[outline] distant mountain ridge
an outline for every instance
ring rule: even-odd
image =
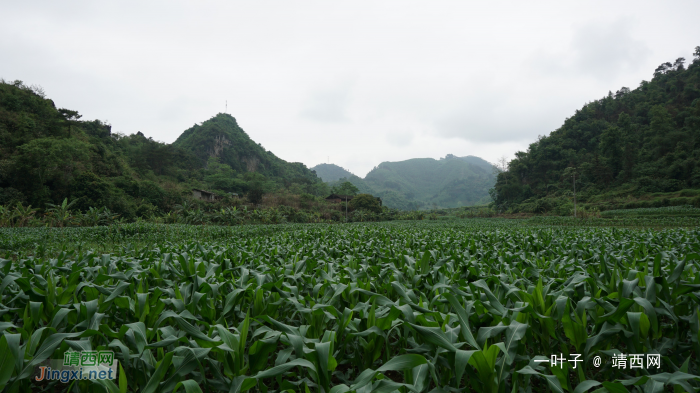
[[[435,207],[458,207],[486,203],[490,201],[488,190],[494,186],[496,178],[493,169],[493,165],[478,157],[472,156],[458,157],[450,154],[439,160],[428,158],[418,158],[395,162],[383,162],[368,173],[364,179],[352,175],[334,180],[338,175],[349,172],[332,164],[323,164],[310,168],[318,173],[334,173],[333,180],[327,180],[321,175],[324,180],[332,185],[340,181],[349,181],[358,187],[361,191],[382,197],[384,205],[394,208],[413,210]]]
[[[282,192],[292,195],[308,194],[326,197],[330,191],[329,184],[321,179],[350,180],[361,192],[381,196],[386,206],[404,209],[426,208],[435,205],[449,207],[478,203],[490,187],[488,165],[477,158],[449,156],[442,160],[418,159],[395,163],[382,163],[363,180],[342,168],[328,164],[317,166],[315,172],[301,163],[284,161],[251,139],[232,116],[221,113],[184,131],[172,145],[158,142],[140,132],[130,135],[111,132],[111,126],[99,121],[82,121],[77,111],[59,108],[40,91],[16,81],[9,83],[0,80],[0,205],[13,206],[19,203],[35,206],[60,203],[66,198],[77,201],[73,208],[85,211],[92,207],[105,207],[129,220],[139,217],[149,217],[171,211],[190,195],[193,188],[211,191],[221,196],[231,193],[242,194],[255,194]]]

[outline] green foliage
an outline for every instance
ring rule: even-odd
[[[346,181],[335,185],[331,189],[331,193],[342,195],[355,195],[360,191],[352,182]]]
[[[646,216],[665,216],[700,217],[700,208],[687,205],[683,206],[673,206],[649,208],[624,209],[614,210],[608,210],[601,213],[601,217],[623,217]]]
[[[0,316],[0,385],[7,391],[64,390],[60,383],[39,384],[31,378],[36,365],[46,359],[61,359],[68,349],[114,350],[120,366],[112,391],[172,392],[177,391],[290,391],[328,392],[451,391],[508,392],[531,391],[581,392],[596,386],[607,391],[647,390],[660,391],[696,391],[700,386],[699,304],[697,296],[700,233],[697,228],[658,231],[603,228],[569,228],[550,224],[570,219],[544,217],[549,224],[527,227],[514,220],[473,220],[380,224],[248,226],[233,227],[136,224],[89,228],[0,229],[0,248],[32,249],[33,255],[0,260],[2,279],[0,301],[5,311]],[[660,369],[612,368],[612,355],[617,354],[661,354]],[[578,368],[550,366],[550,354],[570,359],[579,354]],[[77,381],[72,387],[83,392],[103,392],[105,388],[91,381]],[[593,365],[596,355],[604,360],[600,368]],[[89,248],[98,245],[106,247],[95,252]]]
[[[253,204],[260,204],[262,201],[264,193],[264,190],[260,182],[253,182],[250,186],[247,196],[248,200]]]
[[[376,193],[363,179],[354,175],[347,177],[343,177],[335,181],[332,181],[327,183],[330,187],[332,193],[333,188],[336,188],[347,182],[351,183],[356,188],[358,193],[363,193],[375,195]]]
[[[643,81],[638,88],[632,90],[625,88],[587,104],[564,122],[559,129],[531,144],[526,152],[518,152],[508,167],[508,171],[499,174],[493,195],[496,206],[509,208],[513,211],[527,211],[536,200],[566,197],[572,199],[572,178],[564,172],[569,167],[576,167],[578,171],[576,187],[579,202],[585,202],[601,194],[613,192],[632,196],[660,192],[675,192],[684,189],[700,189],[700,59],[696,58],[686,69],[683,58],[672,63],[664,63],[656,70],[651,81]]]
[[[363,209],[371,212],[378,213],[382,211],[382,208],[379,200],[375,197],[371,195],[367,194],[357,194],[349,203],[349,205],[353,210],[358,209]]]
[[[67,135],[67,129],[64,124],[64,119],[58,111],[52,101],[44,98],[43,92],[39,88],[26,86],[20,81],[15,81],[10,83],[0,80],[0,156],[6,157],[18,147],[34,139]]]
[[[77,207],[85,212],[90,208],[100,206],[100,207],[112,205],[111,199],[114,192],[111,184],[89,171],[77,175],[71,185],[71,194],[73,198],[79,199]]]
[[[252,140],[244,130],[240,128],[235,119],[229,115],[220,113],[211,119],[184,131],[178,139],[174,142],[172,146],[191,152],[201,161],[201,165],[205,164],[213,157],[217,157],[220,163],[230,168],[218,170],[230,174],[243,174],[253,172],[261,174],[281,187],[289,188],[293,184],[298,184],[307,192],[317,195],[323,195],[327,190],[319,178],[301,163],[289,163],[277,157]],[[224,184],[229,190],[244,190],[240,183]],[[223,180],[221,174],[211,178],[214,182]]]
[[[89,157],[90,145],[77,139],[39,138],[19,146],[17,154],[13,157],[14,165],[14,178],[11,184],[29,192],[24,193],[29,196],[29,202],[36,203],[41,203],[54,196],[50,194],[63,195],[69,194],[71,184],[74,180],[75,173],[89,169]]]
[[[79,200],[75,199],[69,202],[67,197],[61,204],[55,204],[47,203],[46,215],[49,222],[51,222],[52,226],[62,227],[69,226],[74,222],[75,218],[73,214],[73,210],[77,201]]]
[[[204,180],[215,189],[227,192],[243,193],[248,186],[248,183],[237,177],[236,173],[229,165],[221,163],[218,157],[210,157],[207,163]]]
[[[126,220],[173,211],[174,207],[190,196],[192,188],[207,189],[220,195],[249,193],[291,191],[297,194],[328,195],[329,187],[302,164],[285,162],[252,141],[231,116],[221,114],[186,131],[171,145],[155,141],[139,132],[132,135],[111,134],[111,126],[98,120],[83,121],[77,111],[63,108],[57,109],[52,101],[45,97],[40,87],[24,85],[20,80],[10,83],[0,80],[0,205],[13,206],[18,202],[44,207],[46,203],[57,204],[67,198],[79,200],[73,209],[88,212],[90,208],[111,210]]]
[[[0,188],[0,205],[14,205],[18,203],[25,203],[26,199],[23,193],[22,193],[16,189],[11,187],[5,188]]]

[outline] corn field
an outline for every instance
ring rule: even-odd
[[[0,390],[7,392],[288,392],[488,392],[697,392],[700,384],[700,230],[677,228],[660,230],[553,226],[522,226],[513,220],[469,220],[463,221],[333,225],[293,225],[242,227],[160,226],[156,225],[94,228],[21,228],[0,230],[6,259],[0,259]],[[37,366],[48,359],[61,359],[68,350],[112,350],[119,361],[119,376],[114,380],[59,382],[34,380]],[[634,354],[659,355],[660,367],[622,368],[611,360]],[[108,254],[94,251],[100,242],[112,244]],[[551,356],[581,360],[551,365]]]

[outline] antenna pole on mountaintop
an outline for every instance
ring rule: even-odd
[[[226,99],[226,104],[225,109],[226,107],[225,112],[225,113],[229,113],[227,111],[227,101]]]

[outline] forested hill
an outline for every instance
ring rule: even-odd
[[[75,207],[85,211],[90,207],[106,207],[128,219],[138,216],[148,217],[152,213],[170,211],[196,188],[208,189],[223,195],[228,192],[246,193],[254,187],[270,192],[286,189],[291,192],[325,195],[329,187],[302,164],[284,161],[251,140],[230,115],[222,114],[189,129],[173,145],[157,142],[140,132],[128,136],[112,132],[111,126],[98,120],[82,121],[78,111],[57,108],[53,101],[45,97],[41,88],[26,85],[20,81],[8,82],[0,80],[0,205],[14,205],[19,202],[43,209],[47,203],[59,203],[65,198],[78,201]]]
[[[235,118],[228,114],[220,113],[200,125],[196,125],[182,133],[172,145],[192,153],[200,160],[201,165],[206,166],[210,160],[215,159],[221,163],[229,166],[237,173],[255,172],[263,175],[271,179],[306,184],[320,183],[320,179],[302,163],[298,162],[291,163],[283,160],[253,141],[238,125]]]
[[[311,168],[311,170],[315,171],[316,175],[320,178],[325,182],[333,182],[338,180],[342,178],[349,178],[355,175],[341,167],[334,164],[319,164]]]
[[[368,173],[364,179],[351,175],[329,182],[332,187],[346,181],[352,182],[362,192],[380,196],[385,206],[406,210],[427,209],[434,207],[458,207],[490,203],[489,190],[495,183],[494,166],[483,159],[474,156],[458,157],[451,154],[439,160],[430,158],[419,158],[396,162],[383,162]],[[322,164],[313,168],[320,174],[319,168],[327,164]]]
[[[208,168],[222,164],[228,167],[216,182],[216,188],[227,190],[242,189],[243,185],[237,185],[242,181],[254,179],[261,175],[272,181],[289,186],[292,183],[304,185],[304,190],[321,195],[327,191],[323,184],[322,180],[302,163],[290,163],[279,158],[270,151],[265,150],[259,143],[255,143],[237,123],[234,117],[221,113],[212,118],[183,132],[173,144],[173,146],[194,154],[202,165]],[[246,179],[236,179],[236,174],[248,174]]]
[[[685,189],[700,188],[700,47],[696,47],[693,62],[686,67],[684,58],[660,65],[655,71],[651,81],[642,81],[636,89],[624,88],[583,106],[557,130],[531,144],[526,152],[518,152],[506,172],[499,174],[494,194],[497,205],[517,211],[544,212],[557,209],[559,205],[571,200],[573,174],[576,173],[579,201],[604,208],[622,204],[624,198],[632,200],[646,194],[675,192]]]
[[[428,158],[419,158],[396,162],[383,162],[367,174],[364,181],[382,197],[387,205],[393,204],[398,207],[407,208],[452,207],[467,206],[489,202],[488,189],[494,186],[495,180],[492,165],[477,157],[457,157],[453,155],[449,155],[439,160]]]

